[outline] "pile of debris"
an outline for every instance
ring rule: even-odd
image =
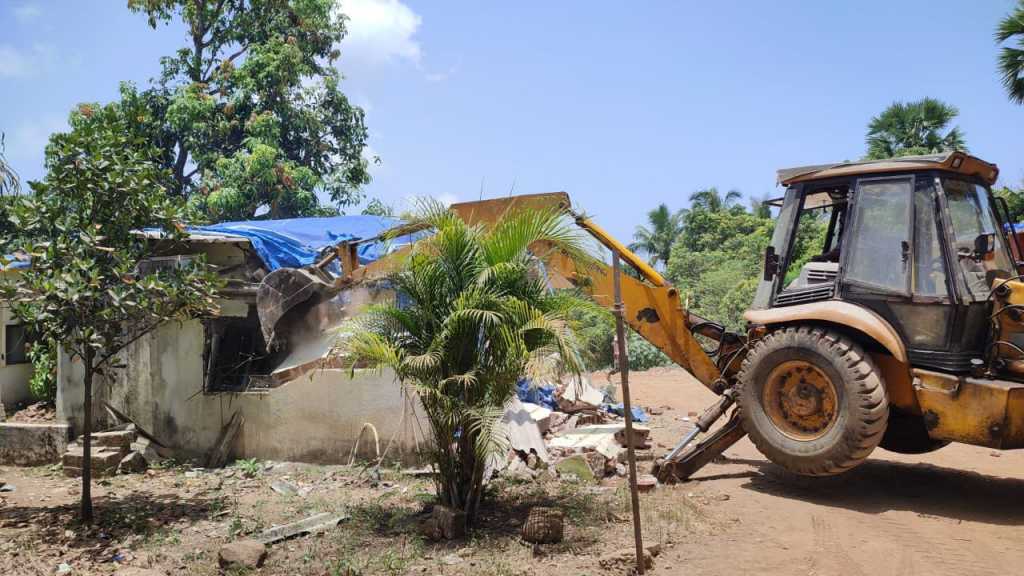
[[[158,452],[158,446],[151,439],[139,434],[134,424],[129,423],[112,429],[91,434],[91,449],[90,460],[93,477],[101,477],[122,474],[141,473],[164,460]],[[82,467],[85,459],[82,445],[83,437],[79,436],[74,442],[70,443],[62,458],[63,469],[66,476],[73,477],[81,477]]]
[[[547,475],[585,482],[592,482],[610,476],[625,476],[627,440],[622,405],[613,403],[607,394],[596,389],[586,380],[565,383],[532,385],[525,380],[520,382],[518,395],[507,409],[504,419],[510,444],[510,450],[505,460],[490,463],[494,472],[508,477],[527,480]],[[632,442],[637,460],[654,460],[649,440],[650,428],[634,424]],[[633,407],[633,422],[645,422],[649,419],[642,409]]]

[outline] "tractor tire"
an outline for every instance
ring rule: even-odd
[[[883,449],[893,452],[904,454],[922,454],[935,451],[949,444],[949,441],[932,439],[928,434],[922,416],[910,414],[895,408],[891,408],[886,430],[879,445]]]
[[[738,377],[738,404],[744,428],[759,451],[774,463],[796,474],[815,476],[824,476],[842,473],[861,463],[880,442],[886,429],[889,410],[885,388],[877,366],[858,344],[840,333],[817,327],[788,327],[769,334],[757,342],[745,358]]]

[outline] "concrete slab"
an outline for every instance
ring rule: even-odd
[[[67,446],[70,435],[70,427],[65,424],[11,423],[0,423],[0,465],[34,466],[59,462],[62,454]]]

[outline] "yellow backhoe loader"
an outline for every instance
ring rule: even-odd
[[[799,475],[839,474],[859,464],[878,446],[901,453],[927,453],[953,441],[1003,449],[1024,447],[1024,283],[1013,254],[1021,254],[1006,205],[989,190],[999,174],[996,166],[964,153],[802,167],[778,171],[786,195],[768,203],[779,209],[773,236],[765,250],[761,279],[742,334],[688,311],[678,288],[585,216],[574,212],[565,193],[520,196],[452,205],[451,209],[470,223],[491,224],[513,210],[556,206],[638,274],[622,276],[622,296],[629,325],[720,397],[696,422],[696,428],[655,466],[661,480],[684,479],[747,434],[769,460]],[[369,239],[343,243],[310,270],[278,270],[266,277],[258,294],[258,310],[267,340],[287,341],[287,332],[311,314],[328,318],[333,296],[368,279],[383,277],[389,268],[388,257],[363,268],[353,256],[358,244]],[[611,267],[577,272],[567,259],[548,266],[553,286],[579,286],[603,306],[613,306]],[[818,253],[798,267],[792,255],[806,218],[829,223]],[[325,263],[339,257],[344,272],[336,278],[322,272]],[[716,429],[713,424],[727,414],[730,418]]]

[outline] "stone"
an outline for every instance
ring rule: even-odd
[[[562,477],[569,475],[573,476],[578,480],[582,482],[594,482],[596,479],[592,469],[586,457],[581,454],[577,454],[565,458],[555,464],[555,468]]]
[[[253,540],[239,540],[221,546],[218,556],[219,565],[222,569],[239,568],[253,569],[261,567],[268,554],[266,544]]]
[[[60,575],[67,574],[71,574],[72,570],[71,566],[67,563],[62,562],[58,566],[56,570],[56,574]]]
[[[654,490],[658,484],[658,480],[653,475],[647,474],[641,474],[636,478],[638,492],[649,492]]]
[[[131,452],[122,459],[118,466],[117,473],[120,474],[126,474],[141,473],[145,472],[148,467],[148,463],[141,453],[137,452]]]
[[[522,536],[525,541],[536,544],[546,544],[562,542],[564,535],[564,514],[560,509],[539,506],[531,508],[522,528]]]

